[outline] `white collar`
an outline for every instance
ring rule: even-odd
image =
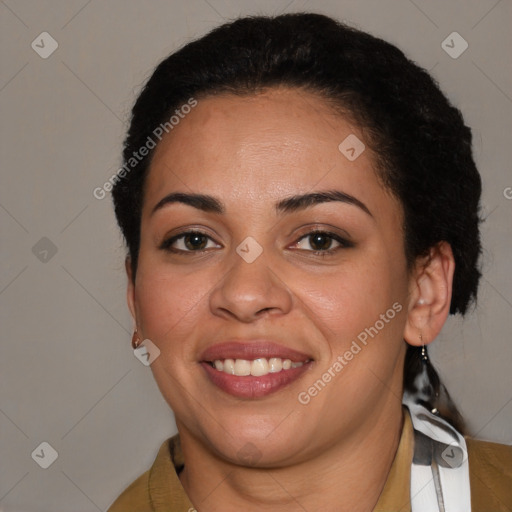
[[[466,442],[463,436],[451,425],[422,406],[414,402],[411,396],[405,393],[403,402],[409,410],[414,431],[414,456],[411,468],[411,506],[412,512],[471,512],[470,485]]]

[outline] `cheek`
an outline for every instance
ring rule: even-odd
[[[164,265],[146,265],[141,261],[140,274],[138,271],[135,294],[140,324],[144,336],[161,345],[167,340],[172,339],[177,341],[185,337],[197,322],[198,315],[204,314],[204,309],[207,302],[207,292],[212,285],[204,275],[199,273],[181,273],[171,270]]]
[[[315,280],[308,276],[301,285],[297,282],[297,290],[302,289],[300,298],[304,301],[309,315],[317,330],[322,332],[326,342],[324,357],[314,378],[308,383],[312,386],[320,374],[332,381],[327,392],[321,394],[315,403],[334,423],[339,421],[339,411],[351,411],[357,402],[362,407],[382,395],[384,382],[390,383],[397,369],[396,363],[403,348],[403,333],[406,317],[407,275],[405,269],[385,264],[381,257],[380,263],[358,262],[339,269],[330,276]]]
[[[302,281],[296,280],[297,293],[318,323],[323,325],[326,336],[344,343],[355,338],[366,329],[374,325],[383,313],[387,317],[392,316],[394,321],[396,311],[392,309],[394,303],[398,303],[403,307],[394,309],[403,309],[404,293],[407,289],[405,273],[388,264],[381,260],[354,261],[341,266],[331,273],[321,276],[302,275]],[[401,322],[388,322],[385,330],[394,335],[401,330]],[[387,316],[386,312],[391,308],[392,310]]]

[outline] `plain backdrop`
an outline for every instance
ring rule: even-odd
[[[162,441],[176,432],[172,414],[153,381],[150,370],[135,358],[130,348],[132,323],[125,302],[124,248],[114,220],[110,196],[98,201],[92,194],[119,168],[122,141],[133,100],[156,64],[169,53],[221,23],[244,14],[313,11],[328,14],[396,44],[435,77],[451,100],[461,109],[473,131],[475,156],[484,181],[483,270],[479,305],[464,319],[452,318],[431,348],[434,361],[476,438],[512,442],[511,330],[512,302],[511,252],[512,188],[512,80],[510,62],[512,7],[510,0],[430,1],[386,0],[248,0],[58,1],[5,0],[0,2],[1,32],[0,58],[1,154],[0,222],[1,241],[0,305],[1,309],[0,406],[0,510],[22,512],[104,511],[127,485],[150,466]],[[49,443],[58,457],[46,470],[40,467],[42,449],[48,462],[53,452],[41,442]],[[450,36],[457,54],[467,43],[467,49],[455,59],[441,45]]]

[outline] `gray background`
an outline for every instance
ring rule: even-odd
[[[511,339],[512,289],[511,280],[512,162],[512,80],[510,62],[512,8],[510,0],[434,1],[415,0],[235,1],[221,0],[155,1],[89,0],[52,1],[6,0],[0,2],[1,34],[0,56],[1,153],[2,167],[0,195],[1,252],[0,295],[1,318],[0,397],[0,511],[104,511],[127,484],[149,467],[161,442],[175,432],[173,417],[146,368],[133,355],[130,345],[132,323],[125,303],[124,248],[114,220],[109,196],[97,201],[91,193],[119,168],[122,137],[130,109],[138,90],[155,65],[171,51],[226,20],[247,13],[275,13],[309,10],[329,14],[395,43],[435,76],[446,93],[462,110],[474,133],[475,155],[484,180],[484,269],[479,306],[465,319],[451,319],[432,349],[433,359],[477,438],[512,443]],[[30,454],[44,440],[58,452],[58,459],[47,469],[40,468]],[[60,46],[45,60],[30,45],[42,31],[48,31]],[[455,30],[470,44],[467,50],[455,60],[440,45]]]

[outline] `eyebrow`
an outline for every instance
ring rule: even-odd
[[[275,206],[277,213],[290,213],[305,209],[322,203],[331,202],[340,202],[356,206],[373,218],[373,216],[365,204],[353,196],[337,190],[329,190],[325,191],[296,195],[280,200]],[[225,213],[225,208],[221,201],[212,196],[203,194],[177,192],[169,194],[160,200],[152,210],[151,215],[168,204],[177,203],[185,204],[206,212],[221,214]]]
[[[362,202],[353,196],[337,190],[328,190],[319,192],[309,193],[301,195],[296,195],[279,201],[276,205],[276,210],[280,213],[288,213],[300,210],[319,204],[327,202],[340,202],[356,206],[372,217],[373,216],[367,206]]]
[[[212,196],[208,195],[191,193],[171,193],[163,198],[156,204],[151,213],[152,215],[158,210],[169,204],[176,203],[180,203],[185,204],[206,212],[210,212],[220,214],[224,213],[225,209],[221,202]]]

